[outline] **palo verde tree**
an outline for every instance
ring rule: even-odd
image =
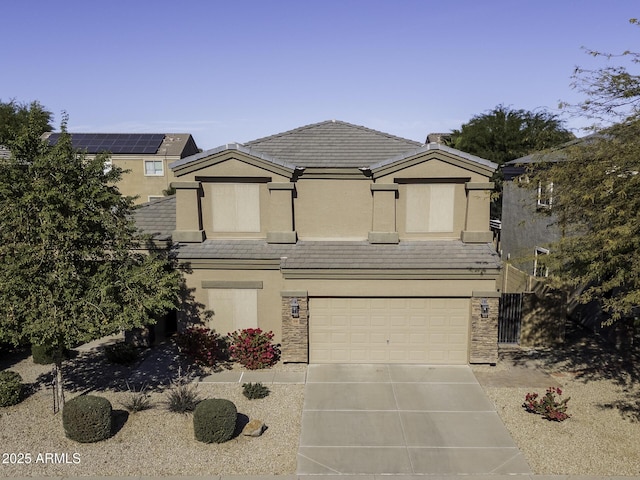
[[[56,145],[50,146],[41,140],[37,120],[32,118],[10,146],[11,158],[0,165],[0,340],[17,344],[25,341],[49,347],[56,353],[58,399],[62,404],[62,351],[103,336],[153,323],[155,318],[178,304],[182,274],[173,268],[166,258],[143,253],[131,216],[133,206],[132,199],[121,195],[115,185],[123,172],[117,168],[105,169],[105,155],[91,159],[73,149],[70,137],[66,132],[66,120],[62,124],[62,134]]]
[[[630,67],[616,65],[594,70],[576,69],[573,79],[573,87],[587,96],[583,102],[570,106],[573,110],[594,120],[594,133],[560,151],[545,154],[540,159],[555,158],[554,162],[538,162],[530,173],[532,188],[541,183],[547,185],[553,183],[553,212],[564,234],[559,242],[551,245],[548,264],[552,284],[561,287],[582,288],[581,302],[598,300],[610,316],[608,323],[624,318],[632,318],[640,305],[640,75],[632,70],[640,63],[640,53],[625,52],[618,55],[589,51],[591,55],[610,59],[629,59]],[[634,18],[631,23],[639,25]]]
[[[510,161],[544,149],[558,145],[573,139],[574,135],[564,127],[563,122],[555,115],[543,110],[535,112],[498,105],[493,109],[485,113],[475,116],[458,130],[453,130],[449,144],[456,149],[490,160],[500,165]],[[501,217],[502,172],[499,168],[492,180],[496,183],[497,194],[493,200],[491,208],[493,217]]]

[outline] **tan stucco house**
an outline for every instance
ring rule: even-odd
[[[70,133],[74,148],[85,153],[90,159],[101,153],[108,153],[111,161],[104,167],[117,166],[126,171],[118,185],[120,192],[126,196],[136,197],[135,204],[141,204],[164,196],[163,192],[169,190],[171,182],[176,179],[168,165],[178,160],[196,154],[199,150],[191,134],[161,133],[157,134],[143,133],[126,133],[122,134],[108,133]],[[48,132],[42,136],[52,145],[56,143],[61,134]]]
[[[178,261],[190,267],[187,279],[197,301],[213,312],[208,326],[223,334],[240,328],[257,327],[274,332],[285,362],[336,363],[422,363],[445,364],[494,363],[497,359],[498,276],[502,265],[493,247],[489,226],[490,178],[497,164],[435,143],[425,144],[339,121],[326,121],[241,144],[229,144],[171,163],[177,195],[145,205],[136,212],[140,228],[160,239],[171,239]]]

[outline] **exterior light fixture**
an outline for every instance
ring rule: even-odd
[[[489,305],[487,299],[488,298],[482,298],[481,303],[481,317],[484,318],[488,318],[489,316]]]
[[[300,308],[297,296],[291,299],[291,317],[294,318],[299,318],[299,314]]]

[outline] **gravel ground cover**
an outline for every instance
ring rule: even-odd
[[[526,412],[522,405],[526,394],[534,391],[543,396],[547,388],[483,386],[496,407],[499,415],[536,474],[611,476],[640,475],[640,362],[637,355],[621,353],[599,342],[584,331],[573,329],[568,332],[565,345],[552,349],[524,350],[503,355],[497,367],[473,367],[477,371],[502,371],[512,369],[534,369],[545,371],[563,391],[562,398],[570,397],[567,411],[572,417],[562,422],[547,421],[540,416]]]
[[[63,431],[61,414],[52,415],[52,389],[45,387],[50,381],[50,366],[34,365],[30,357],[1,366],[16,371],[22,375],[24,382],[32,384],[33,393],[19,405],[0,409],[0,477],[47,476],[117,476],[150,475],[156,476],[230,474],[295,474],[304,388],[301,384],[269,384],[270,395],[263,399],[248,400],[243,396],[241,384],[196,383],[200,398],[225,398],[235,403],[239,414],[240,426],[252,419],[262,420],[267,427],[261,437],[248,437],[240,434],[224,444],[204,444],[194,439],[192,416],[169,412],[164,404],[169,383],[185,366],[173,353],[160,360],[160,366],[142,374],[139,367],[122,367],[109,364],[101,354],[89,352],[65,363],[65,371],[68,376],[66,398],[70,399],[86,390],[111,400],[115,413],[116,433],[108,440],[92,444],[80,444],[66,438]],[[122,404],[128,397],[125,379],[130,379],[138,390],[143,382],[147,385],[153,409],[128,414]],[[283,370],[296,370],[304,367],[280,364],[272,368]],[[167,358],[175,360],[168,367]]]
[[[268,426],[262,437],[252,438],[240,435],[225,444],[204,445],[193,438],[192,416],[169,413],[163,404],[170,381],[189,369],[170,348],[132,367],[122,367],[110,364],[100,354],[89,352],[69,361],[66,366],[68,399],[85,391],[108,397],[117,413],[117,432],[108,440],[94,444],[79,444],[64,437],[60,413],[53,416],[49,366],[34,365],[28,356],[0,362],[0,369],[9,368],[20,373],[26,383],[31,384],[33,393],[19,405],[0,409],[0,463],[0,477],[43,476],[209,475],[214,474],[295,474],[304,385],[268,385],[272,393],[264,399],[248,401],[242,394],[242,385],[200,383],[197,388],[202,398],[226,398],[234,402],[243,420],[258,418]],[[603,345],[580,330],[570,331],[565,346],[551,349],[524,350],[503,354],[497,366],[473,366],[475,372],[501,374],[518,369],[544,371],[555,384],[563,387],[563,397],[571,397],[568,411],[572,418],[560,423],[550,422],[521,408],[525,395],[533,390],[544,395],[545,387],[493,386],[487,381],[483,386],[506,426],[536,474],[609,476],[640,475],[640,361],[636,355],[624,355]],[[127,398],[125,379],[129,379],[135,388],[148,384],[154,409],[127,414],[121,403]],[[30,463],[15,463],[18,459],[6,454],[30,454]],[[305,366],[278,364],[275,369],[296,371]]]

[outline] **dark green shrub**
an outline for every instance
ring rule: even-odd
[[[12,371],[2,371],[0,374],[0,407],[4,407],[14,405],[18,403],[22,400],[22,394],[23,388],[21,376],[17,373]]]
[[[139,356],[139,351],[133,344],[122,342],[104,346],[106,358],[112,363],[127,365],[136,361]]]
[[[206,399],[199,403],[194,412],[193,420],[194,424],[194,432],[196,440],[206,443],[222,443],[230,440],[233,436],[236,427],[237,415],[237,409],[233,402],[225,399]]]
[[[110,437],[112,429],[112,407],[110,402],[106,398],[90,395],[81,395],[65,403],[63,410],[63,424],[66,436],[71,439],[81,443],[91,443],[100,441]]]
[[[33,344],[31,348],[34,363],[44,365],[55,363],[57,357],[61,357],[59,358],[65,359],[69,357],[68,351],[58,349],[54,347],[47,345],[37,345]]]
[[[262,383],[258,382],[256,383],[247,383],[243,384],[243,394],[246,398],[251,399],[257,399],[264,398],[269,395],[270,391],[268,387],[264,386]]]

